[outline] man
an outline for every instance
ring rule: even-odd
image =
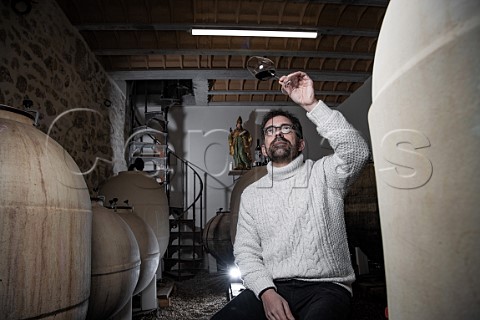
[[[242,194],[234,250],[235,260],[240,269],[246,289],[223,308],[212,319],[248,319],[289,320],[348,319],[352,292],[351,285],[355,279],[348,248],[343,213],[343,200],[347,188],[366,162],[369,155],[368,147],[357,131],[350,125],[338,111],[333,111],[322,102],[315,99],[313,81],[304,72],[297,72],[279,79],[285,92],[307,112],[307,116],[317,127],[319,134],[328,139],[335,152],[317,161],[305,160],[302,153],[305,146],[301,124],[291,113],[275,110],[265,116],[262,125],[264,143],[261,151],[271,159],[267,167],[268,174],[246,188]]]

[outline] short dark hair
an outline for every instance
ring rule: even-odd
[[[278,109],[274,109],[276,110],[271,110],[271,111],[264,115],[261,125],[261,136],[263,141],[265,139],[265,135],[264,131],[266,123],[273,118],[277,116],[283,116],[289,119],[292,123],[294,130],[296,134],[299,139],[303,139],[303,135],[302,126],[299,120],[296,116],[289,112],[284,110]]]

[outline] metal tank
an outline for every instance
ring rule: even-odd
[[[33,118],[30,114],[16,108],[0,105],[0,319],[85,319],[90,291],[91,255],[91,222],[92,216],[89,194],[83,176],[77,174],[80,170],[72,158],[60,145],[33,126]]]
[[[372,82],[372,105],[368,115],[375,164],[387,283],[388,309],[390,319],[480,319],[480,279],[477,274],[480,263],[480,198],[478,194],[480,181],[480,0],[424,0],[391,0],[382,24],[376,51]]]
[[[134,213],[141,217],[153,230],[157,238],[159,247],[160,257],[162,257],[167,249],[170,235],[169,222],[169,206],[167,197],[163,186],[156,182],[154,178],[148,176],[146,173],[137,171],[124,171],[109,179],[100,187],[99,194],[104,195],[107,202],[117,197],[119,203],[126,201],[135,208]]]
[[[93,220],[92,227],[92,269],[91,292],[89,303],[87,318],[89,320],[103,320],[108,319],[122,310],[131,300],[134,290],[137,285],[140,273],[140,251],[135,236],[128,225],[113,209],[109,209],[102,206],[102,202],[96,201],[92,201]]]
[[[217,261],[217,263],[222,264],[225,266],[233,264],[234,260],[233,253],[233,249],[230,232],[231,218],[231,212],[224,212],[218,211],[215,216],[208,221],[204,228],[203,235],[203,241],[206,251],[212,255]]]
[[[230,203],[230,211],[223,212],[221,211],[217,212],[215,216],[209,220],[205,226],[202,237],[205,249],[221,264],[224,266],[230,265],[234,262],[233,249],[233,245],[235,237],[238,218],[238,213],[241,194],[246,187],[266,174],[267,170],[265,166],[258,166],[246,171],[236,182],[231,194]]]

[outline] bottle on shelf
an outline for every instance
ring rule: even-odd
[[[266,166],[270,160],[268,156],[263,156],[263,160],[262,165]]]
[[[263,165],[264,160],[263,157],[262,151],[260,145],[260,141],[261,140],[257,139],[257,144],[254,151],[254,164],[255,166],[259,166]]]

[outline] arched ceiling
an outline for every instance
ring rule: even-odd
[[[249,57],[257,55],[267,57],[274,61],[279,75],[299,70],[305,71],[314,79],[317,95],[331,107],[339,105],[371,76],[379,31],[389,0],[332,0],[316,1],[294,0],[65,0],[56,0],[73,25],[77,28],[106,71],[116,80],[139,81],[179,81],[191,83],[192,105],[280,105],[289,103],[288,98],[281,93],[278,81],[258,81],[246,69],[246,62]],[[204,36],[191,36],[192,27],[251,28],[255,29],[266,28],[276,30],[316,30],[319,34],[316,39]]]

